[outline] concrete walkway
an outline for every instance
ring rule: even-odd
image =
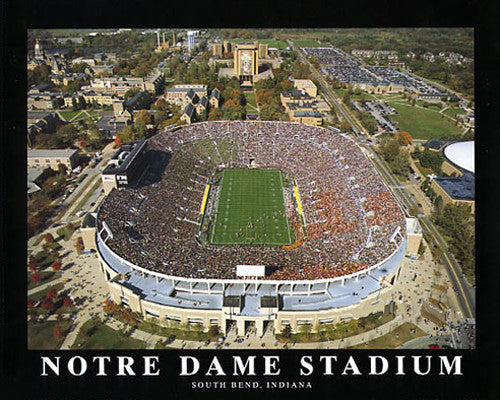
[[[31,289],[27,292],[28,296],[32,295],[47,288],[63,282],[63,278],[60,278],[56,279],[41,285]]]

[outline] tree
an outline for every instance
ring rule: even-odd
[[[420,162],[423,167],[430,168],[437,173],[439,173],[442,164],[444,160],[443,156],[438,152],[431,151],[427,147],[423,152],[420,157]]]
[[[292,334],[292,330],[290,325],[286,325],[282,331],[281,333],[284,338],[289,339],[290,339]]]
[[[61,334],[62,334],[61,329],[59,325],[55,325],[57,326],[54,326],[53,333],[53,337],[56,338],[60,338]]]
[[[65,175],[67,172],[68,168],[65,164],[59,163],[58,166],[58,173],[61,175]]]
[[[84,249],[84,245],[82,237],[78,237],[75,244],[76,249],[78,254],[82,254]]]
[[[409,155],[405,152],[400,152],[394,159],[390,164],[391,168],[394,174],[402,176],[406,176],[409,173],[410,169],[410,164],[408,156]]]
[[[381,149],[382,155],[387,162],[391,163],[399,154],[400,150],[399,145],[397,139],[384,139],[381,144]]]
[[[155,108],[156,106],[156,110],[163,111],[167,110],[168,106],[166,100],[162,98],[160,98],[156,103]]]
[[[115,147],[121,147],[122,143],[119,135],[117,133],[115,137],[115,143],[114,141]]]
[[[215,338],[220,335],[220,329],[218,325],[210,325],[209,332],[210,337]]]
[[[72,145],[78,136],[78,130],[71,124],[61,126],[57,131],[56,134],[63,144],[67,146]]]
[[[139,87],[135,87],[130,89],[124,94],[124,103],[125,103],[137,93],[141,90],[140,89]]]
[[[310,324],[304,324],[300,326],[300,332],[304,334],[305,334],[306,337],[310,337],[312,332],[312,325]]]
[[[54,307],[54,303],[52,299],[53,298],[45,297],[42,299],[41,306],[42,308],[46,310],[52,310]]]
[[[38,266],[35,260],[34,259],[30,259],[28,263],[28,267],[30,271],[36,271],[38,267]]]
[[[27,307],[29,310],[33,309],[35,305],[35,301],[31,298],[28,298],[27,301]]]
[[[78,103],[79,109],[84,110],[82,109],[86,109],[87,105],[87,104],[84,97],[83,96],[79,96],[78,99]]]
[[[412,136],[407,132],[403,131],[398,131],[397,134],[398,141],[401,146],[405,146],[411,143],[413,140]]]
[[[73,302],[72,300],[69,296],[65,296],[67,297],[64,297],[63,301],[63,305],[68,308],[73,306]]]
[[[54,238],[52,234],[51,233],[47,233],[44,235],[44,239],[46,243],[52,243],[54,242]]]
[[[58,294],[57,290],[52,287],[48,290],[48,291],[46,295],[47,298],[54,299],[56,298]]]
[[[143,109],[144,110],[139,110],[135,117],[135,123],[139,123],[150,124],[151,122],[151,116],[147,110]]]
[[[58,261],[54,261],[52,264],[52,269],[55,271],[60,271],[61,269],[61,265]]]

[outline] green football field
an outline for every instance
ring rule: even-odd
[[[288,222],[285,211],[283,192],[283,176],[280,170],[236,169],[225,169],[223,173],[216,212],[215,221],[212,229],[210,241],[214,244],[272,245],[292,244],[293,240],[293,233],[289,228]]]

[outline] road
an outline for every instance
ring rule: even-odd
[[[462,314],[464,318],[474,318],[475,312],[475,302],[473,290],[467,282],[462,274],[460,267],[449,250],[446,242],[437,231],[427,215],[419,213],[418,218],[424,232],[430,236],[433,242],[442,252],[441,260],[447,268],[449,274],[453,284],[457,291],[457,297]],[[299,57],[304,63],[308,64],[311,71],[312,77],[316,78],[320,85],[326,100],[333,104],[340,114],[353,128],[356,135],[362,134],[367,135],[366,131],[359,121],[355,118],[345,105],[331,88],[324,78],[306,58],[297,46],[289,39],[288,44],[292,47]],[[372,146],[367,146],[374,155],[374,164],[391,188],[401,206],[409,216],[409,210],[413,207],[418,206],[417,203],[392,173],[384,162],[374,150]]]
[[[76,207],[79,203],[81,197],[85,195],[90,190],[94,184],[96,179],[100,179],[100,174],[102,169],[107,163],[114,153],[113,148],[113,142],[103,149],[103,156],[101,161],[93,168],[88,166],[81,172],[87,174],[86,178],[82,181],[70,196],[66,200],[63,204],[63,206],[67,204],[73,204],[68,208],[66,209],[60,219],[60,223],[68,223],[75,218],[70,218],[78,211]],[[90,197],[94,200],[88,202],[84,205],[83,209],[86,210],[85,206],[96,200],[98,196],[94,194]]]
[[[337,95],[331,88],[327,81],[325,79],[307,59],[297,46],[290,40],[286,40],[298,55],[301,61],[307,64],[310,69],[312,77],[315,78],[320,85],[323,95],[328,103],[336,109],[338,114],[352,126],[356,134],[368,135],[368,133],[364,127]]]
[[[419,214],[418,219],[424,233],[432,238],[432,242],[442,251],[441,261],[443,262],[447,269],[454,288],[457,289],[457,298],[462,314],[464,318],[475,318],[475,302],[473,290],[463,276],[459,265],[449,250],[446,242],[435,228],[427,215],[423,214]],[[401,206],[407,213],[413,207],[418,206],[414,199],[394,176],[385,163],[371,146],[371,151],[374,155],[373,161],[376,168],[384,178],[392,190]]]

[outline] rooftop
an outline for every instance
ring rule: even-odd
[[[451,144],[444,149],[444,154],[452,163],[465,170],[469,172],[474,173],[475,172],[474,151],[474,141],[468,141],[464,142],[459,142]]]
[[[79,151],[75,149],[34,149],[32,150],[28,150],[28,158],[53,158],[58,157],[63,158],[70,157]]]
[[[474,201],[475,197],[475,182],[474,175],[470,173],[467,173],[462,176],[458,178],[450,177],[435,178],[434,180],[445,190],[447,194],[455,200]]]

